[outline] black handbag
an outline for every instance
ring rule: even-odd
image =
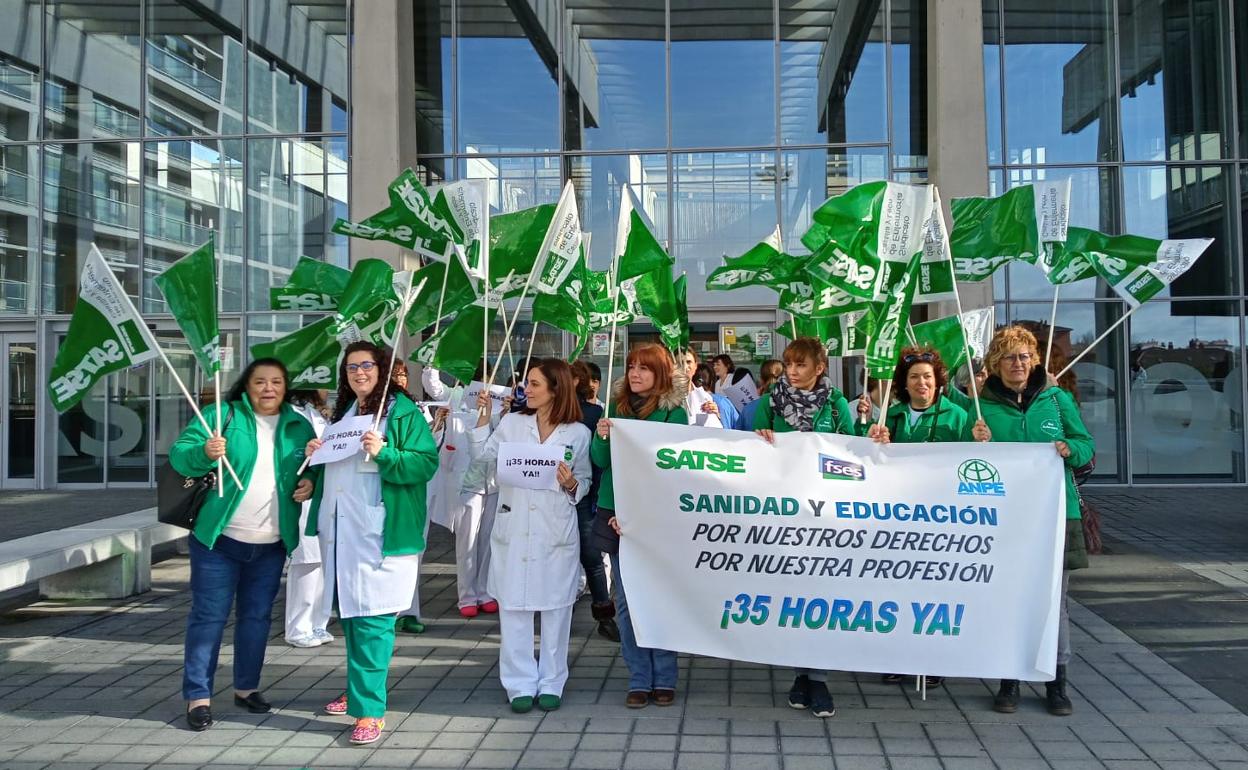
[[[157,517],[159,522],[183,528],[189,530],[193,530],[200,510],[217,483],[217,474],[214,470],[201,477],[187,477],[177,471],[170,462],[166,462],[159,470],[157,476]],[[222,427],[222,435],[228,426],[234,412],[230,408]]]

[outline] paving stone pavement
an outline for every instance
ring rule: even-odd
[[[122,602],[42,602],[0,616],[0,768],[308,768],[401,767],[428,768],[605,768],[631,770],[790,770],[838,768],[1248,768],[1248,717],[1082,606],[1072,605],[1076,659],[1070,668],[1077,714],[1070,718],[1052,718],[1041,707],[1042,685],[1029,686],[1018,714],[1002,716],[989,710],[993,682],[954,679],[921,700],[911,687],[880,684],[876,675],[836,673],[829,682],[839,710],[834,718],[820,721],[784,705],[792,674],[786,669],[682,655],[680,697],[674,707],[629,711],[622,706],[627,674],[616,645],[596,636],[586,602],[578,605],[572,630],[571,673],[562,710],[549,714],[511,715],[497,677],[498,624],[490,616],[464,621],[455,610],[450,539],[436,529],[423,594],[430,630],[422,636],[401,635],[393,664],[386,737],[372,747],[348,745],[349,721],[318,713],[345,686],[342,643],[305,651],[283,645],[278,622],[267,654],[263,687],[277,708],[271,715],[249,715],[234,708],[229,697],[230,645],[223,646],[213,729],[197,734],[183,728],[180,694],[181,642],[189,602],[187,562],[179,557],[155,566],[153,592]]]

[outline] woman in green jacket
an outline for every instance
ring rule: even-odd
[[[324,707],[329,714],[348,714],[356,719],[350,742],[364,745],[379,740],[385,724],[387,674],[394,646],[396,616],[410,606],[419,576],[419,556],[425,549],[426,486],[438,468],[438,449],[424,416],[403,389],[391,382],[383,400],[383,383],[390,382],[390,355],[370,342],[347,345],[340,368],[333,423],[349,418],[365,418],[359,453],[327,464],[308,517],[308,534],[319,533],[321,538],[327,602],[336,602],[346,645],[347,692]],[[318,438],[307,443],[309,457],[322,444]]]
[[[312,496],[313,482],[298,475],[306,442],[315,435],[309,422],[289,405],[288,374],[283,364],[275,359],[258,359],[246,368],[227,396],[222,436],[211,435],[198,420],[192,421],[170,448],[170,463],[177,472],[191,479],[215,472],[218,459],[225,456],[240,475],[241,489],[227,476],[223,495],[211,492],[201,508],[188,541],[191,569],[191,605],[184,647],[183,697],[187,702],[187,724],[198,732],[212,726],[211,699],[220,646],[232,603],[236,604],[233,667],[236,704],[252,713],[267,713],[271,707],[258,688],[274,603],[286,557],[299,543],[300,504]]]
[[[628,607],[624,581],[620,571],[618,553],[621,530],[615,514],[611,460],[610,435],[612,423],[620,419],[636,419],[682,425],[688,424],[684,403],[687,388],[682,377],[679,383],[674,378],[675,362],[665,348],[652,342],[635,346],[628,354],[626,376],[615,384],[610,403],[609,415],[599,420],[590,448],[591,462],[602,470],[592,541],[595,548],[611,555],[611,565],[615,594],[616,621],[620,636],[621,654],[631,674],[625,704],[629,708],[644,708],[652,701],[659,706],[671,706],[675,700],[678,673],[676,652],[638,646]]]
[[[990,344],[985,363],[989,374],[980,397],[982,414],[995,442],[1051,442],[1065,463],[1064,493],[1066,526],[1065,553],[1059,626],[1056,678],[1046,684],[1046,705],[1051,714],[1065,716],[1074,711],[1066,692],[1067,665],[1071,657],[1067,594],[1069,571],[1088,567],[1078,496],[1071,471],[1090,462],[1095,452],[1094,441],[1084,425],[1077,407],[1069,393],[1052,385],[1041,363],[1036,338],[1025,327],[1014,325],[997,331]],[[1003,713],[1015,712],[1021,695],[1018,680],[1002,680],[994,701],[994,710]]]
[[[768,442],[775,443],[775,434],[797,431],[853,435],[852,414],[846,398],[827,378],[828,360],[826,349],[817,338],[803,337],[790,342],[783,355],[785,372],[762,398],[754,416],[753,429]],[[835,715],[834,701],[827,687],[827,671],[799,668],[788,696],[789,706],[796,709],[809,709],[815,717],[826,718]]]
[[[887,410],[883,424],[864,420],[855,426],[860,435],[866,435],[882,443],[896,442],[904,443],[956,442],[971,440],[988,440],[989,433],[981,422],[972,426],[965,410],[951,401],[945,394],[949,386],[947,370],[938,352],[928,347],[913,346],[902,349],[893,377],[891,389],[899,401]],[[860,418],[869,418],[873,410],[873,404],[864,393],[857,406]],[[882,675],[883,683],[900,683],[904,678],[902,674],[887,673]],[[941,685],[942,677],[926,676],[926,687],[935,687]]]

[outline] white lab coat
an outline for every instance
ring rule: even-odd
[[[385,513],[381,498],[381,481],[375,461],[366,463],[362,452],[352,457],[326,465],[318,520],[325,574],[325,602],[331,606],[336,593],[340,618],[366,617],[399,613],[411,605],[419,577],[420,555],[382,556],[382,541]],[[384,435],[387,421],[383,419],[378,432]],[[357,407],[353,405],[345,416],[355,416]]]
[[[540,611],[570,606],[576,601],[580,571],[579,536],[576,503],[589,492],[591,470],[588,452],[591,434],[580,422],[557,426],[545,443],[567,446],[573,459],[569,464],[578,483],[575,495],[559,490],[536,490],[500,485],[491,542],[488,590],[504,610]],[[503,442],[540,442],[536,416],[512,413],[504,416],[492,434],[488,426],[473,429],[472,436],[473,461],[463,483],[465,490],[480,489],[489,470],[496,467],[499,444]]]
[[[300,538],[299,543],[290,556],[290,565],[309,564],[320,564],[322,560],[320,538],[316,535],[305,535],[312,501],[307,501],[302,504],[299,527]],[[328,421],[311,405],[306,405],[295,410],[311,423],[316,436],[320,437],[323,433]]]

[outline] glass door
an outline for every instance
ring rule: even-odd
[[[35,487],[37,454],[36,403],[38,369],[34,334],[4,333],[0,335],[0,351],[6,363],[0,383],[0,446],[4,447],[0,455],[0,489],[29,489]]]

